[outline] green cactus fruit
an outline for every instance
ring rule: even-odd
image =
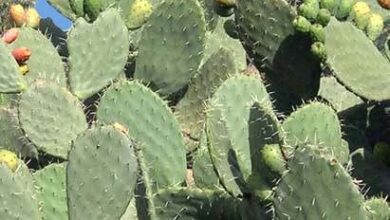
[[[325,26],[329,23],[331,16],[331,14],[329,10],[324,8],[320,9],[319,13],[318,13],[316,21],[323,26]]]
[[[319,3],[317,2],[309,4],[305,3],[304,3],[299,6],[298,11],[299,15],[303,16],[306,18],[310,21],[315,21],[316,18],[318,14],[319,10]]]
[[[294,19],[293,24],[295,29],[300,32],[307,33],[309,32],[311,28],[311,24],[306,18],[302,16],[299,16]]]
[[[310,35],[313,41],[315,42],[319,42],[324,43],[325,41],[325,32],[323,26],[319,24],[312,24],[310,30]]]
[[[0,163],[1,163],[5,164],[13,173],[17,169],[19,162],[19,160],[17,156],[14,152],[3,149],[0,149]]]
[[[87,15],[88,15],[89,19],[94,20],[98,17],[99,13],[104,9],[105,1],[106,0],[85,0],[84,5],[84,10]]]
[[[384,27],[384,20],[382,16],[374,13],[374,14],[371,15],[368,21],[367,27],[366,28],[366,32],[368,36],[371,40],[375,40],[382,32]]]
[[[253,173],[248,177],[246,181],[248,185],[249,188],[253,189],[253,192],[256,197],[262,202],[265,203],[271,201],[272,201],[273,192],[270,186],[264,183],[264,179],[257,173]]]
[[[335,11],[336,10],[337,6],[336,0],[320,0],[320,6],[321,8],[329,10],[329,11],[333,16]]]
[[[379,142],[375,144],[373,153],[375,158],[380,161],[390,166],[390,145],[384,142]]]
[[[269,145],[265,145],[261,150],[261,157],[265,164],[266,165],[273,171],[277,173],[282,174],[285,169],[285,161],[279,145],[277,144],[271,144]]]
[[[335,15],[339,20],[344,19],[349,15],[352,9],[354,2],[354,0],[340,0],[340,2],[337,8],[337,11]]]
[[[323,61],[325,61],[327,56],[326,49],[324,43],[320,42],[316,42],[312,44],[311,48],[311,52],[319,59]]]
[[[352,9],[352,14],[353,20],[354,20],[356,25],[359,29],[364,30],[366,27],[368,23],[370,16],[370,10],[371,12],[369,5],[365,2],[360,1],[355,3]]]
[[[128,28],[132,29],[136,29],[142,26],[148,19],[152,13],[152,4],[148,1],[150,0],[135,0],[131,5],[129,11],[130,11],[126,23]]]

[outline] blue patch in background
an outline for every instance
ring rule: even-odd
[[[36,4],[36,8],[42,19],[43,18],[47,18],[47,17],[51,18],[56,25],[63,30],[67,30],[71,27],[72,23],[69,19],[60,14],[59,12],[46,2],[46,0],[37,0]]]

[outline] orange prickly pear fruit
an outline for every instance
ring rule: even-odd
[[[25,47],[19,47],[21,48],[17,48],[12,51],[12,54],[15,60],[20,64],[21,64],[27,61],[30,57],[32,53],[31,50]]]
[[[40,16],[35,8],[28,8],[26,11],[26,22],[28,27],[37,28],[40,22]]]
[[[390,0],[377,0],[378,4],[383,8],[389,10],[390,8]]]
[[[17,28],[12,28],[8,30],[3,34],[2,39],[4,43],[9,44],[15,41],[17,38],[19,34],[19,29]]]
[[[22,5],[20,4],[14,4],[9,7],[9,15],[11,19],[15,24],[15,25],[19,27],[25,24],[26,20],[26,14],[24,9]]]

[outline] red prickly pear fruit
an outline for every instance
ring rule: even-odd
[[[39,26],[40,20],[40,16],[37,11],[36,9],[32,8],[28,8],[26,11],[26,22],[28,27],[37,28]]]
[[[9,7],[9,15],[11,19],[15,24],[16,26],[20,27],[24,25],[26,21],[26,14],[24,9],[22,5],[20,4],[14,4]]]
[[[17,38],[19,34],[19,29],[17,28],[12,28],[8,30],[3,34],[2,39],[4,43],[9,44],[15,41]]]
[[[30,57],[32,53],[31,50],[25,47],[19,47],[21,48],[17,48],[12,51],[12,54],[15,60],[20,64],[26,62]]]

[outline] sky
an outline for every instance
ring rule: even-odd
[[[67,29],[69,29],[71,25],[71,21],[63,16],[51,6],[45,1],[47,0],[37,0],[36,4],[36,8],[41,17],[41,18],[45,18],[50,17],[57,26],[64,30]]]

